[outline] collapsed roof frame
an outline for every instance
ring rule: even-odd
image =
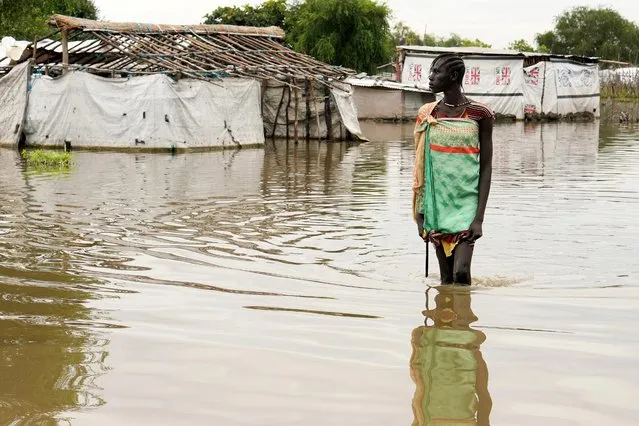
[[[78,69],[109,76],[128,75],[165,74],[175,78],[183,77],[212,81],[224,77],[237,77],[278,80],[286,84],[295,85],[296,81],[313,80],[321,84],[331,86],[330,81],[343,79],[355,73],[349,69],[326,64],[309,56],[292,50],[283,43],[284,31],[277,27],[260,28],[223,25],[167,25],[132,23],[117,23],[76,18],[54,14],[48,24],[62,34],[62,40],[48,42],[36,41],[26,49],[20,62],[33,58],[35,67],[51,72],[64,74],[68,69]]]

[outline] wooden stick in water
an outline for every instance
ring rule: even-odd
[[[429,244],[427,240],[425,243],[426,250],[425,253],[425,277],[428,277],[429,275]]]

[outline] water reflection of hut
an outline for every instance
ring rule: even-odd
[[[282,193],[288,196],[297,196],[320,192],[326,195],[330,195],[335,192],[341,193],[351,191],[354,169],[354,160],[344,161],[348,154],[353,154],[353,147],[350,143],[326,144],[316,142],[296,144],[283,140],[277,140],[266,144],[265,151],[262,181],[262,189],[264,194]]]
[[[478,319],[471,310],[471,298],[469,289],[452,286],[442,286],[435,298],[436,305],[434,309],[425,311],[426,325],[416,328],[412,334],[412,344],[413,350],[410,362],[411,376],[416,385],[416,389],[413,400],[414,426],[449,425],[488,425],[492,402],[487,388],[488,376],[487,366],[480,352],[480,346],[485,340],[485,334],[470,327],[471,323]],[[432,325],[428,325],[428,319],[432,320]]]
[[[284,32],[276,27],[263,28],[220,25],[195,25],[187,26],[102,22],[54,15],[50,23],[60,41],[49,38],[31,43],[12,61],[13,69],[0,80],[0,99],[12,90],[13,105],[0,107],[0,124],[7,124],[8,134],[0,134],[0,143],[13,143],[24,133],[27,145],[63,145],[66,139],[74,146],[90,148],[187,149],[231,146],[262,145],[266,136],[329,140],[361,137],[350,86],[342,81],[353,71],[326,64],[290,49],[283,44]],[[33,77],[27,86],[30,74],[27,64],[33,62]]]

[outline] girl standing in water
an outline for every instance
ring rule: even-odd
[[[435,247],[440,270],[442,284],[471,285],[471,261],[475,241],[482,236],[482,226],[491,183],[492,165],[492,136],[494,113],[489,107],[468,98],[463,93],[462,84],[466,68],[462,58],[454,54],[446,53],[435,58],[431,66],[429,77],[430,90],[434,93],[443,93],[443,99],[425,105],[419,110],[415,131],[416,157],[414,171],[413,194],[413,214],[418,226],[419,235],[427,242],[432,242]]]

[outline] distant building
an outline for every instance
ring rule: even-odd
[[[414,84],[405,84],[372,77],[350,77],[345,80],[353,89],[353,99],[357,108],[358,118],[362,120],[376,120],[395,121],[414,120],[420,107],[426,103],[434,101],[436,96],[425,86]]]
[[[471,47],[450,48],[427,46],[399,46],[397,65],[401,83],[411,85],[427,85],[429,70],[433,60],[438,55],[444,53],[454,53],[460,55],[466,63],[466,71],[463,86],[466,94],[473,99],[490,105],[496,113],[518,119],[524,119],[526,115],[546,115],[565,116],[570,114],[587,113],[599,118],[600,110],[600,84],[597,58],[568,55],[547,54]]]

